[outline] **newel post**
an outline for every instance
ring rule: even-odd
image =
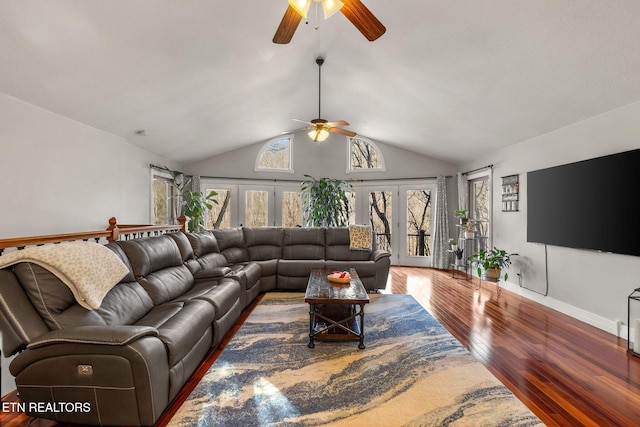
[[[108,236],[107,239],[109,242],[113,242],[118,240],[120,235],[119,229],[117,225],[117,221],[115,217],[111,217],[109,220],[109,226],[106,230],[111,231],[111,235]]]
[[[183,215],[182,215],[177,218],[178,223],[182,226],[181,227],[180,231],[187,233],[187,217]]]

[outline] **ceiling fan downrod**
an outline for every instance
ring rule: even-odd
[[[318,116],[319,120],[322,117],[321,112],[321,68],[324,62],[324,58],[320,57],[319,56],[316,60],[316,64],[318,65]]]

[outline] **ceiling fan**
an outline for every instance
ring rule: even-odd
[[[306,18],[307,14],[312,2],[319,2],[322,4],[325,20],[339,10],[369,41],[374,41],[386,32],[386,28],[360,0],[288,0],[289,5],[277,30],[273,38],[273,43],[280,44],[286,44],[290,42],[302,18]]]
[[[315,142],[322,142],[326,140],[330,133],[336,133],[351,137],[357,136],[355,132],[350,131],[339,128],[338,126],[347,126],[350,124],[343,120],[330,122],[321,118],[321,68],[324,62],[323,57],[319,57],[315,60],[318,67],[318,118],[314,119],[309,122],[297,119],[292,119],[296,121],[306,123],[310,127],[304,128],[309,130],[308,134],[309,138]]]

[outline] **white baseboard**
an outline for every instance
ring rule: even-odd
[[[628,326],[623,324],[619,321],[608,319],[603,317],[571,305],[537,293],[526,289],[514,283],[501,281],[500,284],[503,288],[569,316],[623,339],[627,340],[627,334]],[[634,334],[634,330],[632,327],[630,336],[633,340]]]

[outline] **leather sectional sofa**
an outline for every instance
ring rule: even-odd
[[[33,263],[25,262],[0,270],[0,321],[3,355],[18,354],[9,366],[28,415],[65,422],[99,425],[153,425],[188,380],[211,349],[217,347],[239,318],[241,313],[262,291],[304,291],[311,269],[319,267],[334,269],[356,268],[365,287],[371,291],[383,289],[386,285],[390,264],[389,253],[383,250],[351,250],[348,228],[252,228],[245,227],[192,233],[177,233],[110,243],[106,245],[126,265],[128,272],[106,295],[97,309],[89,310],[79,304],[67,286],[49,271]]]

